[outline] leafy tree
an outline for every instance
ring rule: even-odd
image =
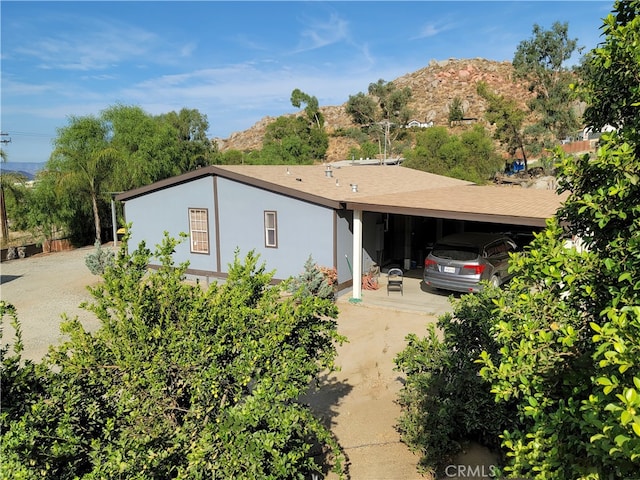
[[[640,378],[637,371],[640,354],[640,254],[640,159],[637,141],[637,109],[620,108],[617,112],[590,110],[593,126],[614,117],[624,126],[619,134],[603,134],[597,156],[573,158],[556,149],[560,190],[569,192],[569,197],[544,231],[538,234],[525,252],[516,255],[511,259],[512,282],[494,298],[474,297],[473,310],[463,317],[471,321],[479,314],[482,322],[490,322],[490,338],[495,343],[480,354],[481,375],[500,408],[512,404],[517,411],[514,424],[503,432],[500,438],[505,460],[504,472],[510,476],[537,479],[589,479],[632,478],[640,469]],[[627,2],[615,2],[613,15],[605,19],[606,37],[602,45],[590,54],[589,73],[580,89],[597,97],[600,81],[605,87],[623,83],[638,68],[636,63],[626,63],[615,70],[607,60],[636,49],[635,40],[640,32],[638,2],[632,15]],[[584,248],[567,246],[567,230],[581,237]],[[449,355],[466,348],[469,340],[449,346]]]
[[[4,300],[0,300],[0,325],[4,327],[6,319],[15,332],[13,344],[3,339],[4,328],[0,328],[0,337],[3,341],[0,347],[0,376],[2,387],[2,401],[0,405],[0,429],[4,437],[9,429],[10,420],[24,416],[37,396],[42,394],[44,386],[42,375],[46,375],[47,371],[40,371],[41,366],[28,359],[23,359],[21,355],[24,348],[22,337],[22,331],[15,307]],[[35,478],[35,475],[21,477],[17,475],[4,467],[4,455],[3,462],[0,462],[0,478],[4,479],[15,478]],[[2,446],[0,452],[5,451]]]
[[[477,360],[482,351],[496,353],[499,347],[491,335],[493,302],[498,292],[490,287],[481,292],[454,302],[453,314],[448,313],[438,318],[437,327],[443,333],[439,336],[434,325],[430,324],[424,339],[412,333],[406,337],[407,347],[394,358],[397,369],[406,376],[406,381],[399,394],[399,402],[402,407],[402,414],[397,424],[403,440],[411,450],[420,454],[419,469],[422,473],[440,474],[439,470],[451,463],[453,456],[461,451],[466,443],[472,440],[495,449],[499,448],[499,436],[503,430],[512,426],[516,422],[514,404],[495,405],[494,396],[479,374],[480,369]]]
[[[512,267],[516,275],[509,290],[497,304],[494,332],[500,347],[498,355],[484,354],[482,375],[491,383],[498,402],[517,399],[521,427],[504,433],[503,446],[511,459],[506,470],[515,475],[536,478],[625,478],[640,469],[640,419],[633,413],[640,403],[637,392],[640,382],[632,367],[640,352],[640,316],[636,310],[640,285],[630,279],[637,278],[639,263],[637,256],[627,254],[637,248],[640,213],[636,199],[639,194],[636,179],[640,173],[640,163],[628,145],[612,143],[601,146],[597,160],[586,157],[578,161],[566,156],[561,163],[561,188],[573,192],[557,218],[532,245],[529,254],[515,258]],[[559,220],[571,225],[572,230],[582,233],[588,249],[581,251],[567,249]],[[610,195],[610,188],[621,188],[620,194]]]
[[[393,82],[386,82],[381,79],[375,83],[371,83],[368,88],[368,96],[361,92],[353,96],[349,96],[345,109],[347,114],[351,116],[354,122],[369,134],[378,144],[378,154],[393,152],[393,142],[406,133],[404,127],[408,122],[412,113],[408,106],[412,93],[410,88],[397,89]]]
[[[367,127],[375,123],[377,119],[377,105],[375,99],[367,94],[360,92],[355,95],[350,95],[345,108],[347,114],[351,116],[354,123],[363,127]]]
[[[258,155],[259,160],[253,163],[282,164],[311,164],[315,161],[324,160],[328,146],[328,138],[325,132],[315,128],[310,130],[305,120],[299,117],[287,117],[281,116],[267,126],[264,139],[263,149]]]
[[[517,151],[521,151],[525,166],[525,170],[528,170],[528,162],[525,147],[525,135],[523,129],[523,123],[526,117],[526,113],[518,107],[515,99],[509,99],[490,91],[486,82],[479,82],[477,86],[477,91],[479,95],[487,101],[488,105],[485,113],[485,117],[490,124],[495,125],[495,130],[494,137],[506,148],[508,155],[515,156]]]
[[[102,112],[101,116],[109,127],[110,144],[118,151],[118,161],[115,166],[110,189],[114,191],[126,190],[144,185],[192,170],[198,167],[211,164],[216,151],[215,147],[207,137],[208,123],[207,117],[197,110],[184,108],[179,111],[153,116],[136,106],[114,105]]]
[[[70,117],[69,125],[58,130],[58,137],[55,141],[55,149],[46,167],[47,175],[36,178],[35,195],[29,197],[30,204],[23,210],[30,229],[50,233],[53,227],[58,227],[68,232],[79,243],[86,244],[89,235],[100,239],[103,226],[108,226],[110,218],[107,192],[121,191],[145,185],[211,163],[216,150],[206,135],[208,124],[207,118],[196,110],[185,109],[157,116],[151,116],[138,107],[115,105],[102,112],[99,117]],[[87,233],[86,222],[93,222],[93,234]],[[56,186],[51,181],[52,177],[57,179]]]
[[[119,191],[131,189],[182,173],[179,166],[179,157],[182,153],[177,146],[180,141],[180,133],[171,122],[171,118],[163,120],[152,117],[139,107],[120,105],[114,105],[102,112],[101,117],[109,128],[109,135],[110,145],[117,151],[118,159],[113,172],[111,184],[111,191]],[[182,133],[188,136],[188,131]]]
[[[14,206],[14,216],[16,220],[16,228],[29,231],[42,242],[46,242],[61,235],[67,235],[76,240],[86,237],[84,226],[85,222],[77,221],[81,218],[91,218],[85,214],[86,209],[77,201],[78,196],[76,190],[68,189],[58,181],[58,174],[45,170],[36,175],[32,188],[25,188],[21,193],[23,199]],[[92,236],[91,231],[88,238]]]
[[[207,136],[207,131],[209,127],[207,116],[200,113],[199,110],[183,108],[177,113],[173,111],[158,117],[158,120],[167,122],[174,130],[175,139],[177,140],[176,148],[177,152],[174,161],[177,165],[179,171],[182,173],[192,170],[198,167],[209,165],[214,154],[216,145],[213,145]]]
[[[499,406],[513,405],[516,410],[515,423],[499,436],[505,460],[504,472],[510,476],[537,479],[589,479],[632,478],[640,469],[640,378],[637,367],[640,356],[640,205],[640,157],[638,153],[638,118],[633,109],[625,110],[629,116],[620,119],[622,110],[614,104],[599,111],[591,110],[594,124],[617,116],[623,125],[622,134],[603,135],[597,156],[574,158],[556,149],[560,190],[570,193],[561,209],[525,251],[512,257],[510,268],[514,276],[508,287],[494,298],[476,297],[482,304],[468,303],[475,308],[465,317],[472,320],[479,311],[483,321],[491,321],[490,336],[495,344],[480,354],[480,373]],[[587,92],[597,92],[599,80],[610,86],[628,77],[635,64],[612,70],[604,59],[615,57],[628,46],[633,51],[640,29],[638,2],[634,5],[636,15],[629,15],[627,2],[615,2],[614,15],[605,19],[607,34],[605,41],[591,54],[590,73],[582,87]],[[567,247],[567,229],[581,238],[584,248]],[[479,413],[478,422],[489,421],[486,413]],[[458,343],[449,348],[454,351],[465,344]]]
[[[375,158],[378,152],[378,146],[370,141],[365,141],[358,147],[353,147],[349,149],[347,156],[350,159],[358,159]]]
[[[309,164],[325,159],[329,143],[327,134],[324,129],[324,119],[322,114],[319,110],[317,98],[296,89],[292,92],[291,99],[292,105],[299,108],[303,103],[307,104],[304,116],[281,116],[267,126],[263,142],[263,150],[254,152],[243,159],[252,164]]]
[[[244,163],[245,153],[239,150],[232,149],[222,152],[214,152],[212,159],[213,164],[230,165],[239,165]]]
[[[381,120],[397,124],[401,127],[405,125],[410,117],[410,111],[408,107],[408,103],[412,95],[411,89],[408,86],[402,89],[398,89],[393,82],[386,82],[381,79],[378,82],[370,84],[368,90],[369,94],[377,98],[377,102],[381,112]]]
[[[603,43],[586,55],[582,63],[581,78],[576,90],[587,104],[583,117],[586,125],[592,127],[597,131],[608,124],[620,130],[638,146],[640,142],[637,137],[639,129],[640,88],[640,55],[638,51],[638,45],[640,41],[639,24],[640,2],[635,1],[617,2],[615,11],[603,20],[602,33],[605,39]]]
[[[109,144],[108,127],[105,122],[93,116],[77,117],[72,116],[69,120],[69,124],[65,127],[58,129],[58,137],[54,140],[55,147],[50,159],[47,163],[46,169],[56,174],[59,182],[67,189],[76,190],[86,198],[91,204],[95,234],[95,240],[101,241],[101,226],[99,202],[103,189],[110,177],[117,154],[116,150]]]
[[[579,122],[575,112],[570,106],[571,102],[571,95],[569,86],[574,80],[574,75],[565,65],[576,49],[577,40],[568,38],[568,23],[555,22],[550,30],[545,30],[535,23],[532,30],[533,37],[520,43],[515,53],[513,63],[516,78],[520,78],[529,81],[529,90],[535,94],[529,105],[530,111],[538,113],[539,119],[536,124],[532,127],[531,132],[537,134],[539,143],[546,147],[555,144],[579,127]],[[552,133],[552,138],[545,138],[548,133]]]
[[[450,140],[450,136],[446,128],[442,127],[432,127],[416,134],[415,146],[410,150],[404,152],[405,161],[403,165],[409,168],[426,171],[431,173],[442,174],[447,170],[441,159],[441,150]]]
[[[23,175],[17,173],[4,171],[0,170],[0,239],[7,242],[9,239],[9,224],[7,212],[5,193],[10,193],[15,196],[17,191],[16,186],[24,183],[25,179]],[[5,162],[7,158],[6,152],[0,148],[0,161]]]
[[[103,283],[91,289],[94,300],[84,307],[96,314],[103,326],[95,333],[86,332],[77,320],[67,320],[62,327],[70,340],[51,350],[40,366],[21,366],[19,356],[3,357],[0,454],[2,478],[186,478],[302,479],[321,469],[315,454],[333,458],[336,472],[343,472],[344,456],[333,436],[299,399],[322,370],[334,368],[335,343],[343,340],[336,331],[337,308],[333,302],[312,296],[284,296],[287,285],[271,285],[272,275],[251,251],[242,264],[236,257],[225,283],[207,288],[183,281],[187,264],[175,265],[170,256],[178,241],[166,237],[155,255],[162,267],[147,272],[152,253],[142,244],[132,253],[127,255],[126,238],[113,266],[106,267]]]
[[[319,109],[319,104],[317,99],[315,96],[311,96],[295,88],[291,95],[291,102],[294,107],[299,108],[304,103],[306,102],[305,113],[309,122],[317,128],[322,128],[324,124],[324,119],[322,114]]]
[[[483,443],[490,445],[499,439],[488,427],[498,425],[505,428],[500,438],[506,474],[522,478],[551,479],[582,478],[630,478],[640,467],[640,418],[636,413],[640,404],[640,383],[635,366],[640,355],[640,313],[637,306],[640,295],[640,258],[637,253],[640,227],[639,194],[640,162],[628,143],[603,143],[597,159],[560,156],[561,186],[572,192],[563,209],[535,239],[525,253],[514,256],[511,267],[514,277],[507,289],[492,297],[477,295],[462,298],[454,320],[464,325],[485,325],[489,332],[481,344],[485,351],[476,357],[485,383],[476,383],[473,397],[476,402],[490,393],[498,403],[494,408],[473,409],[474,403],[464,401],[466,390],[460,388],[456,395],[444,387],[469,384],[467,368],[444,369],[445,359],[461,354],[470,345],[468,336],[449,336],[443,346],[435,340],[409,340],[402,366],[407,374],[407,387],[400,398],[403,403],[402,434],[409,445],[423,453],[422,466],[432,467],[456,448],[460,439],[474,439],[476,434],[464,431],[458,419],[470,414],[470,423],[485,426]],[[566,247],[566,233],[560,222],[583,234],[587,249],[581,250]],[[498,424],[493,413],[515,409],[511,425]],[[441,411],[452,412],[452,417],[439,416]],[[453,326],[439,325],[446,331]]]
[[[445,127],[432,127],[417,133],[415,147],[404,152],[404,166],[441,175],[449,176],[479,183],[483,183],[493,176],[501,165],[501,160],[496,153],[490,136],[482,126],[476,125],[471,129],[466,131],[459,135],[450,134]]]
[[[274,164],[308,164],[313,163],[313,158],[311,154],[307,136],[309,132],[306,120],[300,117],[293,117],[281,116],[267,126],[263,142],[263,148],[260,154],[261,163]]]

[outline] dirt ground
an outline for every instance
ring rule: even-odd
[[[399,480],[424,478],[416,472],[418,457],[410,452],[406,445],[402,444],[395,426],[401,409],[396,403],[397,394],[402,385],[400,372],[394,371],[393,359],[405,346],[404,337],[411,332],[424,332],[426,323],[435,319],[424,314],[377,308],[340,301],[339,331],[348,338],[349,342],[340,347],[337,360],[340,370],[323,379],[322,388],[311,398],[310,403],[331,427],[347,454],[350,478],[357,479]]]
[[[405,346],[404,338],[409,332],[424,334],[426,323],[435,321],[435,317],[425,313],[367,306],[352,302],[346,296],[339,299],[339,329],[350,341],[340,347],[337,360],[340,370],[322,378],[321,389],[308,398],[310,404],[331,428],[344,448],[348,457],[349,479],[406,480],[423,478],[416,471],[417,458],[401,442],[395,427],[401,409],[395,402],[402,384],[399,372],[394,371],[393,359]],[[24,357],[38,361],[46,352],[49,345],[61,342],[59,327],[62,314],[77,316],[88,330],[99,328],[97,320],[89,313],[79,308],[79,303],[90,298],[86,286],[97,284],[101,280],[90,273],[85,264],[85,256],[93,251],[93,246],[81,249],[3,262],[1,266],[1,283],[0,298],[16,306],[22,326],[25,348]],[[12,340],[12,329],[5,325],[3,342]]]
[[[33,360],[40,360],[46,353],[49,346],[60,342],[62,338],[59,329],[63,313],[71,318],[78,317],[87,329],[92,330],[100,326],[95,316],[79,307],[82,302],[91,299],[87,287],[99,283],[100,277],[91,274],[85,263],[85,256],[95,250],[92,246],[78,249],[47,254],[40,254],[32,257],[2,262],[0,266],[1,281],[0,286],[0,299],[12,304],[16,307],[22,330],[23,341],[26,348],[22,357]],[[4,324],[3,343],[13,341],[13,329]]]

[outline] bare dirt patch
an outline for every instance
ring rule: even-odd
[[[419,458],[410,452],[407,446],[400,442],[400,437],[395,427],[401,409],[396,402],[398,392],[402,385],[402,379],[399,372],[394,371],[393,359],[405,346],[404,337],[411,332],[422,332],[428,322],[434,321],[434,317],[421,313],[371,307],[340,301],[339,330],[350,342],[340,347],[337,362],[341,370],[324,378],[320,390],[309,398],[309,402],[331,428],[345,450],[348,459],[349,475],[353,479],[399,480],[424,478],[417,473],[416,466]]]
[[[25,345],[24,358],[39,361],[46,353],[50,345],[59,344],[63,338],[60,332],[60,324],[64,313],[70,318],[78,317],[88,331],[99,327],[99,323],[93,314],[80,308],[81,302],[91,299],[87,287],[99,283],[100,277],[91,274],[85,264],[85,256],[94,251],[92,246],[73,250],[47,254],[2,262],[1,267],[0,298],[16,307],[22,330],[23,340]],[[6,324],[2,342],[13,342],[13,329]]]

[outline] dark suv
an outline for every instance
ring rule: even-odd
[[[512,239],[502,234],[480,233],[463,233],[446,236],[437,242],[428,256],[425,260],[423,277],[425,284],[436,288],[461,292],[476,292],[482,290],[483,286],[480,282],[487,281],[498,286],[509,280],[510,276],[508,272],[509,254],[517,250],[517,245]]]

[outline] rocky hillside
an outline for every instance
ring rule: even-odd
[[[427,67],[393,80],[398,88],[410,87],[412,91],[412,101],[410,105],[415,114],[414,118],[421,122],[432,122],[436,125],[448,125],[449,104],[456,96],[462,100],[465,116],[482,122],[486,105],[484,100],[476,94],[476,84],[480,81],[486,82],[492,90],[507,97],[519,99],[523,108],[530,94],[523,83],[514,83],[512,77],[513,69],[510,62],[499,62],[482,59],[451,59],[442,61],[432,60]],[[347,128],[353,126],[349,116],[345,112],[344,105],[320,107],[326,119],[326,128],[331,137],[327,157],[329,161],[345,160],[348,149],[355,144],[349,139],[331,136],[332,132],[339,128]],[[221,151],[231,149],[242,150],[261,149],[265,127],[276,118],[265,117],[246,131],[233,133],[228,139],[215,139]],[[371,83],[378,80],[371,78]]]

